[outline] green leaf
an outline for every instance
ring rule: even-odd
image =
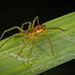
[[[69,30],[68,31],[64,31],[56,30],[57,29],[53,30],[52,29],[45,32],[45,34],[49,36],[50,39],[53,46],[54,56],[52,56],[51,48],[48,41],[46,37],[44,38],[37,39],[36,43],[33,49],[32,54],[30,58],[30,61],[27,69],[27,61],[30,49],[31,49],[32,41],[29,43],[28,44],[24,49],[18,58],[16,58],[16,57],[22,48],[24,44],[23,45],[22,37],[24,36],[18,36],[13,38],[6,43],[0,50],[0,75],[31,75],[40,74],[40,73],[50,69],[64,63],[73,59],[75,59],[75,12],[71,12],[73,13],[70,13],[66,15],[60,17],[44,23],[42,24],[45,25],[47,28],[52,27],[59,27],[65,30]],[[1,41],[0,42],[0,47],[2,43],[7,39],[9,38],[7,38]],[[28,39],[25,39],[25,43],[27,40]]]

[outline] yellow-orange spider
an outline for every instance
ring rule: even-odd
[[[35,16],[37,17],[33,20],[32,24],[31,22],[27,22],[23,23],[21,28],[17,26],[12,27],[12,28],[5,30],[1,36],[0,41],[2,39],[3,35],[7,32],[16,28],[19,30],[20,30],[20,32],[13,35],[6,40],[0,47],[0,48],[9,40],[15,36],[18,36],[23,35],[24,37],[23,36],[23,41],[24,43],[24,39],[27,38],[28,39],[26,43],[25,43],[23,47],[17,56],[17,59],[18,57],[22,51],[31,40],[33,40],[33,42],[29,55],[27,63],[27,68],[28,66],[29,61],[32,51],[32,50],[36,40],[37,39],[45,37],[47,37],[48,40],[51,47],[52,53],[54,57],[53,49],[50,39],[47,35],[43,35],[43,33],[49,29],[58,29],[63,31],[67,31],[65,30],[64,30],[58,27],[54,28],[46,28],[46,26],[44,25],[40,25],[39,22],[38,16]],[[24,25],[27,25],[25,24],[29,24],[28,29],[29,30],[25,31],[23,29]],[[35,21],[37,21],[38,25],[34,27]]]

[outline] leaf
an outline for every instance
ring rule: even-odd
[[[42,24],[45,25],[47,28],[52,27],[59,27],[65,30],[69,30],[67,31],[53,30],[49,30],[44,33],[49,36],[50,39],[53,46],[54,56],[52,56],[52,54],[50,46],[48,41],[47,38],[43,38],[37,39],[36,43],[33,49],[32,54],[30,58],[30,61],[27,69],[27,61],[30,49],[31,49],[32,41],[26,46],[18,58],[16,58],[16,57],[20,51],[24,44],[23,45],[22,37],[24,36],[18,36],[13,38],[6,43],[0,50],[0,75],[31,75],[40,74],[40,73],[50,69],[64,63],[73,59],[75,59],[75,12],[71,12],[73,13],[70,13],[66,15],[60,17],[44,23]],[[5,39],[1,41],[0,40],[0,45],[7,39],[9,38],[7,38]],[[25,39],[25,43],[27,40],[28,39]]]

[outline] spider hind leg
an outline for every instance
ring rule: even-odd
[[[37,40],[33,40],[33,42],[29,55],[27,63],[27,68],[28,66],[28,65],[30,58],[32,52],[33,46],[34,48],[35,42]]]
[[[46,37],[48,39],[51,49],[53,57],[54,55],[52,44],[48,36],[46,35],[41,35],[37,37],[38,39],[41,38]]]

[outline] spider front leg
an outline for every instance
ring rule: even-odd
[[[7,42],[12,38],[15,36],[20,36],[25,34],[22,33],[17,33],[13,35],[6,40],[0,47],[0,48]]]
[[[21,31],[19,32],[24,32],[24,30],[17,26],[16,26],[14,27],[13,27],[4,31],[0,38],[0,40],[1,40],[5,33],[12,30],[16,28],[19,30]]]
[[[29,24],[28,29],[29,31],[31,28],[31,22],[26,22],[22,24],[21,28],[23,29],[24,25]]]
[[[39,26],[39,21],[38,16],[36,16],[32,23],[32,28],[34,28],[35,23],[36,19]]]

